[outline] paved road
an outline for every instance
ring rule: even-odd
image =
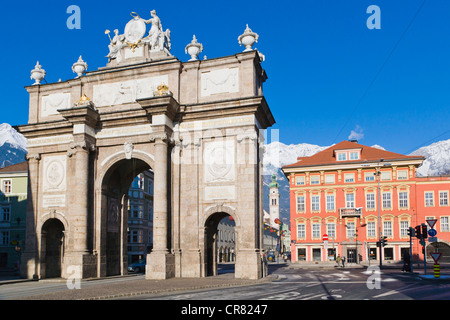
[[[106,299],[187,300],[218,300],[222,301],[251,300],[258,301],[295,300],[413,300],[417,299],[450,300],[450,281],[423,280],[416,274],[406,274],[394,269],[385,269],[380,274],[366,268],[302,267],[292,265],[274,264],[269,267],[272,281],[258,281],[246,283],[242,287],[234,277],[232,266],[224,266],[221,270],[221,276],[198,279],[174,279],[163,281],[146,281],[143,274],[125,277],[108,278],[99,280],[83,281],[81,285],[83,290],[69,290],[65,281],[56,282],[36,281],[0,285],[0,300],[36,298],[43,299],[87,299],[95,297],[102,297]],[[133,292],[140,293],[133,296]]]
[[[235,300],[360,300],[414,300],[419,299],[446,300],[450,299],[450,283],[446,281],[423,280],[416,274],[402,273],[396,270],[383,270],[379,274],[376,269],[354,268],[342,269],[332,268],[312,268],[284,267],[272,271],[277,276],[277,280],[269,283],[253,286],[234,288],[224,288],[220,289],[167,295],[153,295],[136,297],[140,299],[157,300],[220,300],[224,301]]]

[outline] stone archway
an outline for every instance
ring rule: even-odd
[[[149,59],[138,63],[133,57],[121,64],[91,71],[76,79],[26,87],[30,95],[29,124],[17,127],[28,140],[28,162],[29,172],[26,245],[22,254],[21,273],[26,278],[40,277],[39,260],[44,250],[40,244],[40,222],[50,209],[62,213],[66,241],[64,259],[67,266],[80,266],[82,279],[126,273],[127,190],[133,178],[132,162],[136,163],[135,173],[150,167],[154,171],[153,246],[151,254],[147,257],[146,278],[165,279],[172,277],[204,277],[207,273],[214,274],[214,264],[210,263],[215,228],[219,217],[230,214],[236,222],[236,278],[255,279],[262,277],[262,253],[263,198],[262,159],[264,143],[264,130],[274,124],[275,120],[263,95],[262,84],[267,78],[257,51],[247,51],[233,55],[211,59],[201,64],[197,61],[184,62],[172,56],[159,60]]]

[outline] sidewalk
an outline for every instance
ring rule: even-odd
[[[99,279],[82,280],[80,284],[81,289],[63,289],[59,291],[37,295],[23,297],[15,300],[89,300],[112,299],[131,298],[141,295],[160,294],[187,291],[219,288],[226,287],[246,286],[267,283],[276,280],[278,276],[270,275],[264,278],[255,280],[241,279],[235,279],[233,273],[227,273],[216,276],[201,278],[173,278],[165,280],[131,280],[123,281],[116,283],[110,283],[91,285],[89,286],[83,285],[90,281]],[[56,282],[65,283],[66,280],[62,279]],[[7,283],[13,280],[3,280]],[[22,281],[33,281],[31,280],[26,280],[22,279]]]

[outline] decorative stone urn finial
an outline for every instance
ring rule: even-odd
[[[256,41],[257,44],[259,36],[257,33],[252,32],[252,30],[248,27],[248,23],[244,32],[244,33],[238,37],[238,39],[239,45],[243,45],[247,48],[244,51],[244,52],[249,51],[251,51],[253,46]]]
[[[198,60],[198,57],[199,53],[203,51],[203,45],[197,41],[197,40],[194,34],[191,43],[188,44],[185,49],[186,54],[189,54],[191,57],[190,61]]]
[[[87,63],[83,61],[81,54],[77,62],[73,64],[72,69],[74,73],[77,73],[77,78],[81,77],[86,71],[88,67]]]
[[[31,79],[34,80],[35,80],[35,83],[32,85],[40,85],[40,82],[45,78],[46,72],[39,63],[39,61],[37,61],[37,63],[35,67],[31,72]]]

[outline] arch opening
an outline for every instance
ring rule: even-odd
[[[450,247],[447,243],[441,242],[434,242],[427,245],[426,250],[428,257],[427,259],[431,259],[430,254],[434,252],[438,252],[442,254],[440,260],[439,258],[439,263],[444,262],[450,262]]]
[[[235,273],[236,249],[236,237],[235,228],[236,224],[232,216],[224,212],[217,212],[209,216],[205,223],[205,272],[206,276],[213,276],[228,273]]]
[[[102,236],[104,261],[106,262],[106,276],[123,275],[132,272],[145,270],[145,258],[151,249],[152,245],[153,199],[153,172],[149,164],[139,159],[133,158],[119,160],[109,168],[102,181]],[[139,268],[134,269],[134,262],[144,262]]]
[[[62,275],[62,268],[64,256],[64,227],[63,223],[59,220],[55,218],[51,218],[44,223],[42,227],[41,237],[42,255],[44,257],[43,261],[43,265],[45,272],[45,278],[60,278]]]

